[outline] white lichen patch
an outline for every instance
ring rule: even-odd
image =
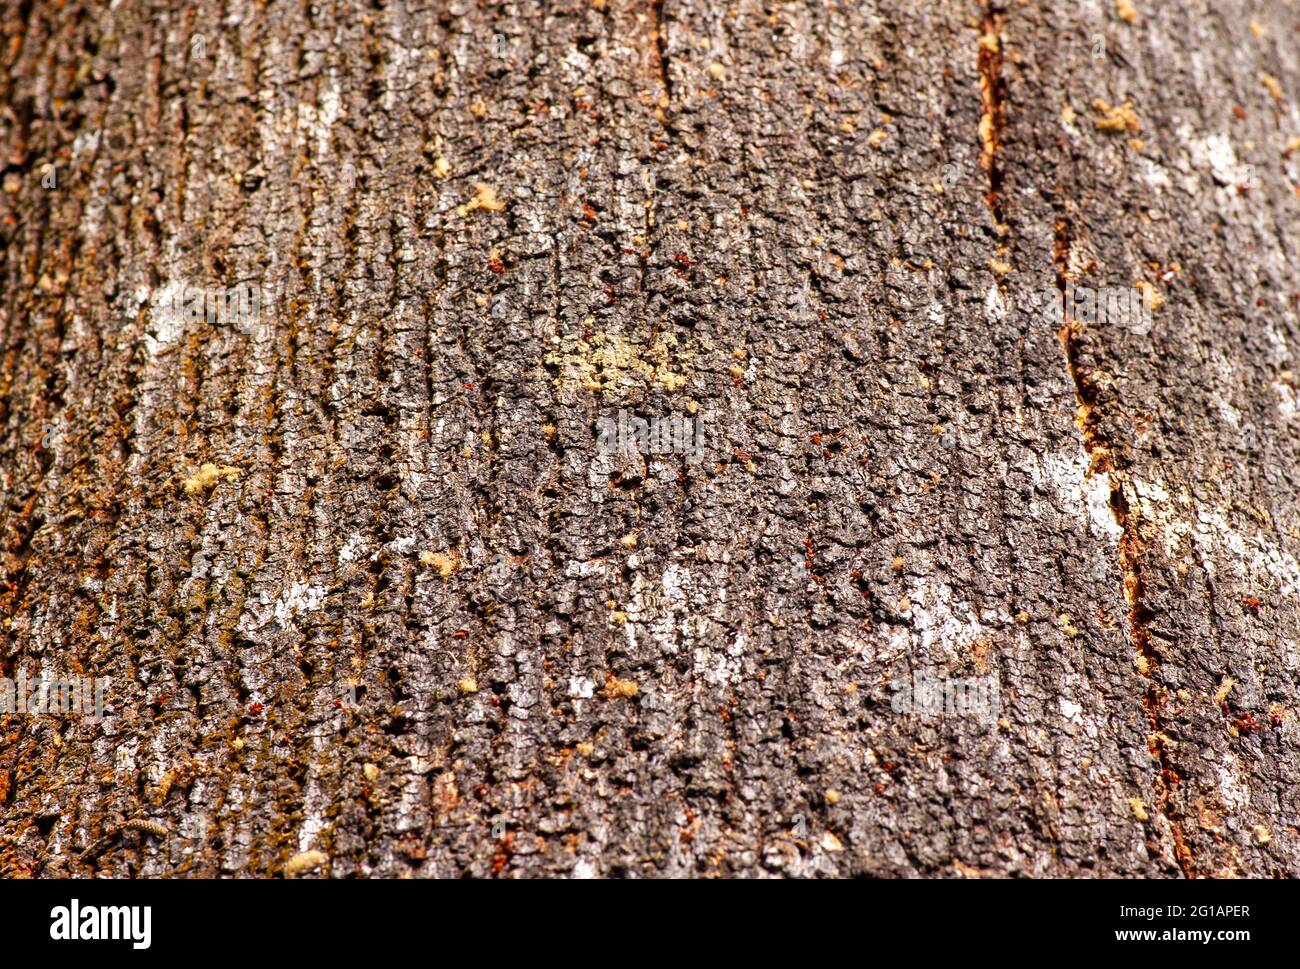
[[[362,546],[365,538],[359,533],[354,533],[348,537],[340,548],[338,554],[339,563],[349,563],[358,561],[363,557]]]
[[[608,570],[608,563],[601,561],[569,561],[564,572],[566,577],[586,579],[595,576],[604,576]]]
[[[724,650],[708,645],[698,645],[693,653],[694,666],[703,681],[713,686],[720,687],[738,684],[742,678],[741,660],[746,647],[746,636],[740,632]]]
[[[635,572],[626,604],[621,606],[625,633],[635,627],[639,640],[628,634],[629,644],[639,643],[642,651],[649,649],[668,656],[684,653],[691,655],[704,680],[715,685],[738,682],[742,675],[744,655],[748,647],[747,633],[719,623],[718,616],[727,614],[726,576],[715,574],[705,581],[681,564],[671,563],[657,578],[651,573]],[[769,617],[772,622],[779,625],[779,619]]]
[[[146,291],[135,293],[137,306],[148,300],[150,306],[144,334],[144,346],[148,360],[152,362],[155,358],[180,342],[184,335],[185,327],[185,310],[182,301],[187,288],[184,281],[173,281],[150,294]]]
[[[389,542],[384,548],[399,555],[406,555],[411,553],[415,547],[416,541],[414,537],[410,536],[401,536]]]
[[[286,626],[297,616],[313,612],[321,608],[325,601],[326,591],[323,587],[300,582],[295,582],[281,594],[274,604],[273,614],[276,621],[281,627]]]
[[[1084,515],[1090,535],[1116,545],[1124,531],[1119,525],[1110,504],[1110,497],[1112,486],[1109,474],[1103,473],[1088,475],[1089,461],[1081,446],[1077,452],[1036,455],[1024,467],[1036,486],[1057,496],[1059,507],[1066,509],[1077,509]],[[1037,515],[1041,511],[1033,504],[1031,513]]]
[[[320,92],[317,105],[303,103],[298,105],[297,127],[302,135],[315,140],[317,155],[325,155],[329,151],[333,127],[343,115],[344,111],[337,78],[331,78],[329,84]]]
[[[1268,360],[1275,366],[1284,366],[1291,357],[1291,352],[1286,335],[1279,327],[1270,321],[1263,327],[1263,333],[1269,345],[1268,352]],[[1289,294],[1276,294],[1282,309],[1286,309],[1291,298]]]
[[[85,153],[96,154],[99,148],[101,137],[101,130],[97,129],[92,132],[84,130],[77,135],[73,143],[73,153],[75,157]]]
[[[298,852],[305,852],[318,842],[328,825],[327,812],[330,802],[321,779],[330,769],[328,758],[331,747],[325,735],[317,734],[312,740],[314,754],[304,791],[302,823],[298,833]]]
[[[1238,758],[1231,752],[1225,753],[1217,769],[1219,780],[1219,792],[1228,811],[1235,814],[1245,811],[1250,806],[1250,792],[1248,787],[1250,771],[1242,767]]]
[[[985,315],[988,320],[995,323],[1005,319],[1007,311],[1005,302],[996,284],[989,286],[985,301]]]
[[[1146,158],[1140,158],[1137,166],[1138,176],[1143,183],[1154,190],[1160,191],[1172,187],[1169,175],[1165,168],[1156,162]]]
[[[1083,707],[1079,704],[1064,697],[1060,697],[1058,703],[1061,715],[1065,720],[1078,725],[1083,725],[1082,715]]]
[[[595,688],[595,682],[591,677],[574,676],[570,678],[568,689],[568,693],[570,697],[582,699],[589,699],[594,696]]]
[[[1083,487],[1087,512],[1091,533],[1095,536],[1104,537],[1116,545],[1123,536],[1123,528],[1118,522],[1111,504],[1112,481],[1108,473],[1100,473],[1085,478]]]
[[[1252,177],[1251,171],[1238,159],[1236,151],[1228,135],[1221,133],[1198,136],[1188,126],[1182,126],[1177,133],[1186,145],[1193,164],[1196,168],[1208,171],[1216,182],[1223,186],[1235,186],[1248,184]]]
[[[1144,526],[1155,529],[1168,557],[1190,564],[1200,563],[1214,576],[1226,570],[1229,575],[1253,588],[1264,590],[1281,599],[1290,599],[1300,594],[1300,559],[1278,543],[1271,529],[1253,533],[1246,532],[1234,525],[1226,512],[1199,502],[1186,489],[1172,495],[1157,481],[1134,486],[1137,510]]]
[[[970,603],[955,598],[952,589],[947,583],[927,577],[918,580],[906,597],[913,630],[923,653],[930,656],[934,647],[939,647],[952,661],[962,658],[969,644],[995,636],[997,630],[985,624]],[[999,625],[1008,625],[1012,619],[1009,615],[996,615]]]
[[[1278,396],[1277,409],[1279,417],[1286,422],[1294,421],[1300,411],[1300,396],[1298,396],[1296,387],[1280,379],[1273,381],[1270,386]]]

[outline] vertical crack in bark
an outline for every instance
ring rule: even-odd
[[[1005,87],[1002,77],[1002,36],[1005,14],[994,0],[982,0],[982,13],[978,41],[978,68],[982,110],[978,129],[981,148],[980,164],[987,175],[989,187],[985,199],[993,219],[998,236],[997,252],[999,260],[1005,261],[1007,251],[1006,238],[1008,233],[1001,202],[1003,174],[999,159],[999,153],[1005,121]]]
[[[1146,603],[1143,570],[1144,544],[1140,536],[1141,517],[1128,498],[1132,483],[1125,469],[1117,465],[1116,454],[1100,425],[1098,392],[1086,366],[1080,363],[1082,325],[1064,314],[1059,334],[1066,366],[1076,393],[1076,420],[1090,464],[1085,474],[1106,473],[1109,485],[1109,506],[1121,533],[1118,545],[1118,557],[1126,603],[1129,640],[1135,650],[1135,665],[1148,684],[1141,701],[1150,727],[1146,742],[1151,756],[1158,762],[1159,770],[1154,785],[1159,813],[1168,821],[1172,832],[1175,859],[1186,878],[1197,877],[1192,854],[1185,838],[1182,821],[1173,805],[1173,791],[1183,779],[1173,763],[1162,713],[1166,691],[1157,677],[1161,658],[1152,643],[1149,625],[1152,614]],[[1068,264],[1072,235],[1068,220],[1057,219],[1054,229],[1053,257],[1058,288],[1064,298],[1069,281]]]
[[[664,0],[651,0],[651,30],[653,46],[654,70],[662,91],[655,106],[654,115],[664,133],[665,138],[672,138],[666,113],[672,102],[673,95],[667,50],[666,30],[664,20]],[[654,249],[653,235],[655,224],[654,210],[657,185],[652,162],[649,176],[650,182],[642,186],[645,192],[643,244],[638,246],[639,279],[638,288],[643,297],[647,294],[646,286],[649,261]],[[656,140],[655,148],[667,147]],[[651,342],[655,335],[652,331]]]
[[[658,78],[667,98],[671,103],[673,92],[669,69],[669,59],[666,48],[666,41],[663,15],[665,0],[651,0],[651,10],[653,25],[652,33]]]

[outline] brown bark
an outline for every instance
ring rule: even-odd
[[[1282,3],[710,3],[700,0],[507,3],[69,2],[8,5],[0,48],[0,259],[0,672],[111,678],[109,717],[0,717],[0,873],[7,875],[811,875],[1299,875],[1300,447],[1292,344],[1299,340],[1300,8]],[[704,420],[706,454],[611,455],[598,449],[598,422],[622,412]],[[897,685],[917,673],[998,683],[997,719],[899,711]],[[1044,311],[1041,294],[1073,287],[1137,288],[1158,310],[1100,321]],[[256,322],[185,318],[173,296],[246,281],[264,295]]]

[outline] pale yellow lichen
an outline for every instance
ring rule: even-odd
[[[329,860],[327,855],[320,851],[311,850],[296,854],[285,863],[283,871],[286,877],[292,877],[319,867],[323,865]]]
[[[573,337],[561,348],[546,355],[545,363],[560,370],[554,382],[559,390],[571,392],[582,390],[596,392],[619,393],[657,383],[671,392],[679,391],[687,384],[688,376],[673,369],[671,363],[672,357],[679,357],[676,338],[666,334],[647,347],[620,335],[596,332],[587,339]]]
[[[1111,106],[1104,99],[1098,98],[1093,101],[1092,107],[1103,116],[1093,119],[1094,126],[1100,130],[1110,133],[1119,133],[1126,132],[1135,133],[1140,129],[1141,123],[1131,101],[1126,101],[1122,106]]]
[[[1131,24],[1137,23],[1138,17],[1138,12],[1134,6],[1127,0],[1117,0],[1116,5],[1116,12],[1119,18],[1125,22]]]
[[[220,480],[235,481],[241,473],[241,469],[231,466],[220,466],[214,463],[207,462],[202,464],[197,473],[192,476],[182,479],[181,484],[186,495],[192,495],[204,493],[212,489]]]
[[[459,567],[459,558],[456,552],[452,551],[448,553],[441,552],[423,551],[419,558],[423,566],[436,568],[443,579],[447,579],[456,572]]]
[[[639,694],[639,687],[633,680],[620,679],[608,674],[603,692],[607,698],[630,698]]]
[[[1166,303],[1166,299],[1153,284],[1143,279],[1139,279],[1133,285],[1142,292],[1145,306],[1154,312],[1160,310]]]
[[[660,381],[665,388],[670,391],[676,391],[681,389],[686,383],[686,377],[682,375],[672,374],[666,374],[660,377]]]
[[[1260,83],[1266,88],[1273,99],[1279,101],[1284,100],[1284,94],[1280,84],[1277,79],[1267,73],[1260,76]]]
[[[1222,705],[1226,700],[1233,687],[1237,686],[1237,681],[1229,676],[1225,676],[1213,697],[1215,705]]]
[[[506,203],[498,199],[496,189],[486,183],[480,182],[475,185],[476,196],[468,202],[458,207],[456,211],[462,217],[466,216],[473,211],[480,209],[493,212],[503,212],[506,208]]]

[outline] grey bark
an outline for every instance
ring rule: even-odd
[[[559,875],[1258,876],[1299,875],[1300,463],[1295,366],[1300,151],[1300,8],[1281,2],[900,3],[625,2],[70,2],[8,4],[0,47],[0,288],[0,672],[111,678],[107,718],[17,714],[0,718],[0,873],[9,876],[526,876]],[[602,453],[597,423],[619,414],[703,419],[706,455]],[[900,709],[898,684],[918,674],[998,683],[995,718]],[[1042,311],[1041,294],[1074,285],[1156,293],[1152,316],[1088,321]],[[266,295],[253,324],[178,315],[173,296],[245,281]]]

